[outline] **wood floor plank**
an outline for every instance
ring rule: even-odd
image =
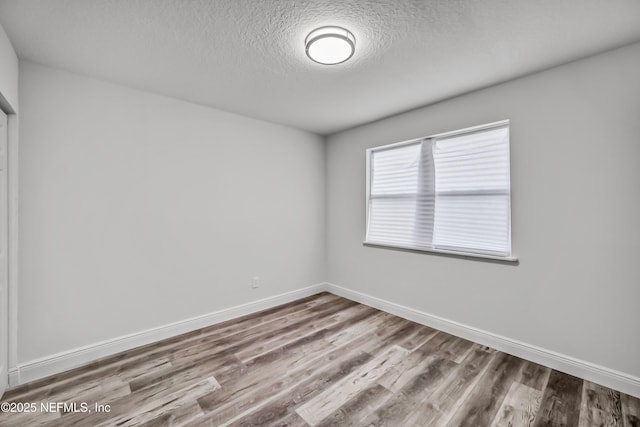
[[[231,396],[224,396],[223,400],[216,402],[211,401],[211,394],[198,400],[205,413],[204,420],[213,422],[220,426],[237,421],[246,423],[255,418],[263,420],[284,415],[290,406],[296,403],[298,396],[307,396],[317,391],[320,384],[331,384],[371,359],[371,355],[363,352],[341,351],[339,355],[327,355],[327,360],[335,360],[334,364],[321,363],[308,366],[304,369],[282,376],[246,392],[237,393]],[[192,424],[193,427],[197,426],[200,421]],[[292,403],[283,403],[282,399],[286,400]],[[269,403],[269,408],[263,408]]]
[[[252,387],[258,387],[269,382],[272,376],[270,372],[284,372],[291,373],[304,368],[310,364],[317,363],[325,357],[330,357],[348,352],[363,352],[374,348],[380,343],[365,336],[360,336],[350,343],[345,343],[342,350],[337,351],[335,346],[329,344],[324,338],[331,335],[330,329],[324,329],[315,335],[316,339],[310,336],[284,346],[277,351],[262,355],[227,373],[223,373],[218,377],[224,389],[224,395],[216,394],[209,399],[205,398],[201,399],[201,404],[207,409],[221,405],[221,399],[228,399],[228,395],[241,396],[237,393],[249,393]],[[385,316],[384,321],[379,324],[375,330],[382,337],[390,336],[407,322],[393,316]],[[353,319],[343,319],[343,325],[351,324],[352,320],[363,321],[373,314],[373,312],[359,314]],[[334,325],[337,331],[341,325]]]
[[[322,391],[322,386],[327,386],[340,379],[359,363],[364,363],[375,353],[383,348],[389,338],[396,335],[407,326],[408,322],[395,316],[385,315],[382,322],[370,331],[370,335],[360,336],[340,347],[331,349],[327,352],[307,359],[304,363],[298,361],[288,364],[287,377],[296,376],[300,369],[305,369],[303,379],[297,383],[289,378],[288,383],[290,388],[284,398],[285,402],[276,399],[281,395],[273,396],[274,389],[270,388],[266,398],[279,408],[299,406],[301,399],[309,399]],[[273,387],[273,383],[267,378],[257,383],[251,374],[243,377],[250,378],[253,384],[259,384],[262,388],[237,381],[234,385],[236,389],[226,389],[227,393],[239,393],[230,400],[236,403],[232,411],[227,411],[224,401],[228,401],[229,397],[224,395],[206,396],[199,400],[204,409],[210,411],[202,420],[206,423],[218,423],[227,418],[233,419],[243,417],[244,422],[258,416],[263,418],[276,416],[279,411],[264,411],[260,406],[253,412],[250,407],[242,414],[238,415],[238,402],[246,401],[253,396],[263,396],[260,405],[265,404],[265,394],[262,390],[266,387]],[[282,388],[282,383],[278,382],[275,387]],[[379,339],[371,339],[371,335],[375,335]],[[254,400],[248,403],[256,406]],[[238,389],[238,383],[243,386]],[[334,373],[336,367],[340,368]],[[221,413],[224,409],[227,413]]]
[[[378,384],[372,384],[346,402],[331,414],[324,418],[316,427],[339,427],[359,425],[372,413],[393,396],[393,393],[388,390],[384,387]]]
[[[257,334],[270,332],[288,324],[294,319],[305,316],[310,312],[314,312],[323,307],[329,307],[340,299],[333,295],[324,293],[317,296],[317,299],[312,296],[257,313],[244,316],[207,327],[175,337],[127,351],[123,354],[112,357],[100,362],[100,367],[104,363],[120,363],[119,358],[124,357],[129,361],[140,355],[146,359],[160,355],[181,358],[189,357],[189,351],[198,353],[200,344],[222,346],[230,341],[234,346],[246,338],[255,339]]]
[[[517,382],[513,382],[507,394],[497,412],[495,417],[491,423],[491,427],[512,426],[531,426],[535,419],[536,414],[539,408],[542,397],[542,391]]]
[[[482,425],[486,426],[490,425],[515,380],[521,372],[523,360],[514,356],[499,352],[483,373],[467,398],[459,407],[448,424],[452,426],[462,426],[469,427]]]
[[[220,388],[215,378],[210,377],[187,383],[178,385],[173,388],[149,393],[143,391],[112,401],[109,412],[100,412],[72,413],[64,415],[48,425],[59,427],[85,426],[89,425],[94,426],[129,425],[141,424],[159,415],[165,410],[170,410],[191,400],[195,400],[205,394]]]
[[[314,334],[289,345],[276,353],[267,354],[253,360],[248,364],[243,364],[237,369],[232,370],[220,376],[220,382],[222,386],[222,393],[216,393],[205,396],[198,401],[205,412],[218,410],[224,405],[232,405],[234,400],[245,400],[247,395],[252,395],[256,389],[261,389],[266,384],[271,384],[276,379],[282,377],[285,372],[290,376],[290,372],[287,368],[298,361],[306,361],[306,353],[324,354],[333,348],[322,339],[327,331],[321,330]],[[296,366],[307,366],[302,363]]]
[[[399,342],[398,341],[398,345],[410,351],[414,351],[436,335],[438,331],[434,329],[415,323],[413,323],[414,329],[408,333],[406,337],[404,337],[403,341]]]
[[[315,397],[297,409],[297,412],[309,425],[314,426],[370,385],[374,383],[392,367],[405,357],[409,351],[399,346],[393,346],[387,351],[377,356],[372,360],[338,382],[325,390],[319,395]]]
[[[194,420],[203,415],[203,413],[197,401],[192,401],[168,410],[165,409],[155,417],[141,424],[140,427],[154,427],[177,426],[183,425]]]
[[[626,394],[621,394],[621,408],[623,423],[623,427],[640,427],[640,398],[635,398]]]
[[[227,402],[239,399],[244,399],[258,390],[277,381],[285,374],[290,375],[294,374],[316,360],[321,359],[328,353],[336,349],[324,340],[327,333],[326,329],[287,345],[278,351],[263,355],[221,376],[221,383],[223,387],[223,393],[203,397],[199,401],[204,410],[211,411],[218,409]],[[317,359],[307,359],[306,354],[313,354]]]
[[[250,407],[233,422],[234,425],[281,425],[292,419],[292,413],[298,414],[295,409],[299,406],[301,401],[305,401],[313,398],[325,387],[330,386],[361,367],[372,359],[371,355],[361,352],[356,353],[348,352],[337,358],[336,363],[315,365],[308,367],[300,378],[288,382],[288,389],[284,388],[277,393],[273,393],[262,403],[266,403],[256,410],[252,410]],[[308,425],[299,415],[293,419],[302,420],[304,425]]]
[[[452,360],[457,363],[462,363],[474,349],[475,346],[473,342],[462,338],[457,338],[453,345],[446,347],[447,356]]]
[[[166,357],[149,360],[138,359],[133,363],[123,363],[119,365],[113,365],[106,369],[97,369],[92,372],[83,368],[71,371],[76,373],[76,376],[68,376],[64,377],[59,381],[48,379],[48,385],[39,385],[35,387],[28,387],[15,389],[10,391],[5,395],[4,399],[9,400],[26,402],[55,396],[61,400],[65,400],[67,395],[77,395],[82,394],[80,390],[89,388],[93,385],[100,385],[106,389],[105,378],[112,383],[117,380],[121,383],[127,383],[132,379],[144,374],[162,369],[171,364]]]
[[[445,333],[441,332],[432,336],[431,340],[425,343],[397,364],[378,380],[378,383],[394,393],[398,393],[407,383],[422,372],[437,358],[444,358],[451,359],[451,348],[458,346],[461,339]]]
[[[373,340],[368,336],[361,336],[338,348],[328,347],[321,351],[316,351],[314,356],[310,358],[303,357],[287,360],[280,354],[276,359],[272,359],[273,354],[263,356],[251,361],[251,365],[244,372],[240,372],[242,378],[236,378],[231,388],[226,387],[225,392],[233,395],[232,400],[236,402],[240,399],[246,401],[248,395],[260,395],[263,388],[268,386],[270,379],[265,377],[257,381],[250,369],[258,365],[258,372],[268,372],[274,369],[274,364],[281,366],[275,370],[287,372],[288,376],[293,376],[302,369],[307,369],[310,365],[315,368],[318,364],[323,367],[327,361],[335,361],[347,356],[355,354],[357,359],[364,357],[370,358],[369,352],[373,352],[381,347],[381,342],[389,337],[398,333],[408,322],[394,316],[387,315],[384,319],[372,332],[379,336],[381,341]],[[224,401],[229,401],[229,396],[217,394],[212,396],[207,396],[199,400],[205,410],[213,411],[211,415],[207,415],[207,420],[214,416],[221,417],[215,414],[224,408]],[[295,392],[306,396],[311,395],[309,391],[303,392],[299,390]],[[323,330],[323,337],[329,334],[329,330]],[[339,326],[335,325],[336,331],[339,330]],[[301,352],[305,355],[309,353],[305,351]],[[325,384],[331,381],[324,380]],[[266,359],[264,364],[261,359]],[[349,323],[349,319],[343,322]],[[310,375],[308,370],[306,376]],[[367,316],[373,315],[370,312]],[[340,372],[345,372],[342,368]],[[233,413],[233,417],[238,415]]]
[[[542,391],[546,385],[548,381],[551,370],[550,368],[534,363],[535,362],[524,361],[522,369],[516,381],[523,385]]]
[[[581,405],[583,380],[557,371],[552,371],[545,389],[540,407],[533,426],[577,426],[580,418],[579,414]]]
[[[283,346],[313,332],[330,326],[363,313],[370,313],[366,306],[359,305],[355,305],[344,309],[330,316],[321,313],[315,317],[306,318],[301,324],[294,324],[290,330],[284,330],[268,340],[263,340],[259,343],[254,345],[250,345],[239,351],[235,352],[236,357],[243,363]]]
[[[276,423],[266,424],[268,425],[280,427],[310,427],[297,413],[293,412],[289,412],[286,416],[280,419]],[[255,424],[238,424],[242,427],[256,427]]]
[[[151,421],[157,418],[166,412],[174,411],[189,402],[194,402],[199,397],[214,390],[220,389],[220,386],[212,376],[191,386],[178,390],[159,399],[149,400],[145,402],[141,402],[136,405],[136,413],[131,415],[131,411],[124,411],[116,416],[109,414],[106,420],[98,425],[106,427],[115,425],[124,426],[137,426]],[[95,424],[95,418],[91,418],[90,421]]]
[[[64,408],[60,408],[48,409],[46,413],[41,409],[41,405],[55,404],[59,402],[70,404],[70,408],[74,408],[74,410],[81,410],[82,403],[86,403],[90,409],[97,403],[104,405],[108,405],[117,400],[131,395],[131,392],[127,384],[121,384],[116,388],[112,383],[120,381],[109,381],[109,384],[101,385],[89,388],[85,390],[76,389],[76,392],[56,395],[51,399],[37,399],[29,401],[19,400],[22,402],[31,402],[37,404],[39,416],[37,417],[38,423],[53,423],[53,421],[69,416],[70,412],[65,412]],[[21,413],[13,415],[10,420],[2,420],[2,416],[0,416],[0,426],[19,426],[30,425],[34,417],[32,413]]]
[[[459,368],[459,365],[445,357],[440,356],[432,359],[430,363],[419,372],[409,381],[390,399],[372,413],[363,421],[363,425],[388,426],[393,427],[403,425],[407,417],[415,411],[420,406],[424,399],[432,393],[439,386],[447,380],[455,370]]]
[[[55,411],[47,412],[43,411],[36,407],[36,413],[26,412],[0,412],[0,426],[6,427],[40,426],[44,425],[48,426],[52,425],[55,421],[61,417],[61,412]],[[3,402],[7,402],[4,399],[3,397]],[[11,402],[16,402],[12,400]]]
[[[467,356],[472,347],[477,348],[472,342],[440,331],[430,339],[420,346],[415,351],[422,355],[427,356],[438,353],[438,354],[455,362],[460,364],[462,355]]]
[[[247,345],[252,345],[242,341],[236,344],[231,341],[224,343],[217,341],[211,344],[214,348],[210,349],[207,347],[202,348],[202,343],[199,343],[195,346],[200,350],[194,353],[185,353],[180,356],[189,361],[189,365],[181,368],[167,375],[175,376],[180,375],[182,371],[193,372],[193,363],[202,363],[209,366],[217,362],[208,360],[216,357],[220,360],[216,363],[227,365],[223,371],[218,372],[218,376],[223,384],[226,379],[225,374],[229,371],[233,375],[234,370],[246,368],[247,364],[242,365],[238,363],[233,355],[237,349]],[[318,305],[312,316],[301,317],[298,322],[296,322],[277,330],[290,330],[292,324],[298,326],[307,320],[316,318],[316,316],[325,316],[326,324],[330,325],[331,317],[327,315],[340,308],[332,308],[331,311],[321,311],[317,314],[319,309],[325,305]],[[132,388],[136,389],[145,385],[142,381],[132,382]],[[260,337],[270,337],[274,335],[273,331],[268,333],[264,331],[260,330]],[[147,383],[157,381],[157,377],[152,376],[145,379]],[[283,350],[294,345],[280,347],[276,350]],[[253,335],[252,342],[258,341],[259,337]],[[281,357],[277,357],[281,363],[285,360]],[[303,338],[299,340],[302,343],[306,342]],[[298,349],[298,359],[300,356],[299,352],[303,349]],[[264,360],[269,358],[267,356],[261,359]],[[296,352],[291,354],[296,357]],[[260,365],[256,364],[255,370]],[[323,344],[320,341],[316,344]]]
[[[408,415],[403,422],[407,425],[426,425],[430,426],[446,424],[457,408],[459,408],[475,385],[490,365],[490,361],[502,355],[485,351],[480,348],[476,348],[451,373],[436,389],[421,401],[419,407]]]
[[[184,350],[180,353],[174,354],[174,358],[188,358],[195,354],[200,354],[213,348],[219,354],[246,352],[256,352],[255,348],[259,348],[269,342],[291,333],[301,332],[302,328],[306,328],[309,323],[318,322],[323,324],[332,324],[337,322],[332,316],[347,308],[357,306],[351,301],[340,301],[327,303],[313,307],[304,313],[304,316],[291,316],[284,319],[277,320],[278,325],[264,324],[255,326],[245,331],[237,331],[233,334],[220,337],[212,337],[200,342],[196,345]],[[316,323],[314,328],[308,329],[301,335],[306,335],[323,327]]]
[[[582,392],[579,426],[583,427],[597,425],[616,427],[623,427],[620,393],[588,381],[584,381]]]
[[[196,362],[176,369],[169,369],[162,371],[152,373],[135,379],[129,382],[129,386],[132,392],[136,392],[140,390],[150,391],[154,389],[158,390],[170,388],[179,383],[186,383],[199,378],[204,378],[222,373],[226,370],[232,369],[241,363],[232,356],[226,357],[214,357],[207,359],[200,359]]]
[[[590,408],[583,411],[581,411],[579,420],[578,425],[582,427],[594,426],[613,427],[622,426],[622,419],[615,418],[612,414],[594,408]]]
[[[323,293],[137,348],[17,388],[6,393],[3,402],[44,404],[34,413],[0,413],[1,426],[170,426],[393,426],[518,426],[523,425],[640,427],[640,399],[541,366],[328,293]],[[91,412],[73,411],[82,403],[109,407],[109,411]],[[66,404],[67,408],[56,409],[56,403]]]
[[[373,330],[379,326],[384,321],[389,319],[389,315],[383,312],[367,307],[370,311],[370,316],[364,316],[362,320],[357,321],[345,326],[345,327],[332,336],[326,338],[328,342],[337,347],[338,347],[354,340],[359,337],[368,335]]]

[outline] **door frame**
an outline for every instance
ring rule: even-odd
[[[18,362],[18,175],[18,115],[0,91],[0,108],[7,116],[7,172],[8,186],[7,199],[8,228],[7,232],[8,240],[8,296],[8,323],[7,376],[7,389],[14,387],[20,383],[17,366]]]
[[[8,255],[9,259],[8,266],[9,271],[8,290],[8,364],[8,384],[9,388],[20,384],[18,368],[18,295],[18,225],[18,167],[19,163],[18,150],[18,116],[15,112],[7,115],[8,121],[8,180],[8,238]]]

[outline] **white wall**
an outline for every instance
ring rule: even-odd
[[[21,141],[20,164],[20,246],[19,363],[267,297],[321,282],[325,276],[324,217],[324,139],[312,134],[67,73],[27,62],[20,62]],[[262,288],[251,290],[251,278],[255,275],[262,277]]]
[[[0,26],[0,108],[6,111],[16,112],[18,108],[18,59],[8,38],[2,26]]]
[[[513,339],[640,377],[640,305],[640,43],[613,51],[340,133],[328,138],[327,159],[328,280],[334,284]],[[511,119],[513,247],[521,262],[518,266],[362,246],[365,229],[365,149],[371,147],[504,119]]]

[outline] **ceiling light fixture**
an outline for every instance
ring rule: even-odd
[[[334,26],[327,26],[313,30],[305,39],[306,54],[312,61],[325,65],[334,65],[344,62],[353,56],[355,49],[355,37],[351,32],[343,28]]]

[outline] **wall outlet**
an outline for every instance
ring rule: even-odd
[[[259,288],[260,286],[260,280],[259,276],[254,276],[252,280],[252,288]]]

